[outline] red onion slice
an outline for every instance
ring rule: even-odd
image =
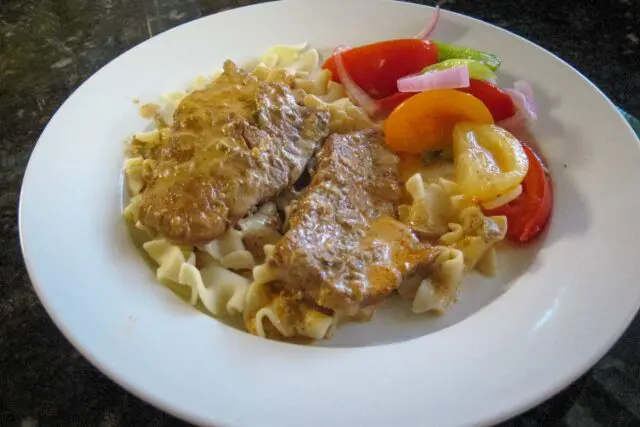
[[[516,111],[514,115],[498,122],[495,124],[515,135],[517,133],[527,126],[527,118],[520,111]]]
[[[363,108],[368,115],[372,118],[376,116],[380,108],[376,100],[371,97],[361,88],[355,83],[347,71],[342,57],[342,53],[349,49],[344,46],[339,46],[334,51],[336,66],[338,77],[345,89],[345,91],[353,103]]]
[[[513,89],[505,89],[505,91],[512,99],[516,107],[517,111],[522,113],[526,119],[535,121],[537,118],[537,109],[533,95],[533,89],[529,83],[524,81],[516,81]]]
[[[514,88],[520,92],[524,95],[528,105],[530,109],[534,112],[535,118],[537,118],[537,106],[535,102],[534,92],[532,85],[528,82],[523,80],[519,80],[514,83]]]
[[[456,89],[469,87],[470,83],[469,71],[467,66],[459,66],[450,68],[428,72],[424,74],[410,76],[399,79],[397,85],[399,92],[407,93],[408,92],[420,92],[441,89]]]
[[[512,99],[516,108],[516,113],[512,116],[505,119],[497,123],[497,125],[516,135],[526,130],[528,122],[537,120],[537,107],[535,103],[533,89],[530,83],[522,80],[514,82],[514,89],[505,89],[505,91]]]
[[[423,40],[428,40],[431,35],[434,31],[438,23],[440,16],[440,5],[437,5],[433,14],[430,21],[427,26],[417,37]]]

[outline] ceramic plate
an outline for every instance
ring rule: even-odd
[[[83,355],[120,385],[155,405],[182,418],[201,425],[258,426],[453,426],[491,424],[515,415],[551,396],[584,372],[608,350],[632,319],[640,303],[640,264],[637,259],[640,165],[639,141],[609,100],[576,70],[540,47],[501,29],[461,15],[444,11],[435,38],[495,52],[503,59],[500,78],[505,86],[515,79],[526,79],[534,85],[541,113],[534,131],[554,178],[555,210],[549,231],[536,246],[500,253],[500,275],[494,279],[467,278],[458,304],[444,317],[415,316],[391,306],[383,308],[372,323],[343,326],[332,341],[306,346],[267,341],[230,327],[194,309],[159,284],[130,240],[122,215],[122,187],[123,139],[148,125],[138,114],[134,99],[153,100],[162,92],[184,88],[196,75],[217,69],[227,57],[242,63],[257,57],[273,44],[306,42],[326,53],[339,44],[357,45],[378,40],[414,36],[425,26],[434,10],[423,6],[379,0],[275,2],[229,11],[192,22],[152,38],[114,60],[86,82],[64,103],[45,129],[33,153],[24,180],[20,209],[21,237],[26,264],[38,296],[59,328]]]

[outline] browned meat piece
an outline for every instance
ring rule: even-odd
[[[420,267],[429,265],[435,256],[434,249],[417,241],[407,226],[394,219],[395,211],[394,205],[400,194],[397,166],[398,158],[386,149],[380,136],[372,131],[330,136],[317,156],[317,171],[310,185],[305,191],[290,219],[290,228],[277,245],[269,266],[278,270],[278,281],[272,284],[291,290],[301,290],[319,306],[355,315],[370,306],[379,302],[396,289],[402,279]]]
[[[141,197],[140,222],[177,243],[196,245],[213,240],[262,202],[276,195],[291,185],[299,178],[319,144],[328,134],[328,113],[313,112],[297,104],[291,88],[285,84],[264,82],[238,69],[230,60],[224,65],[224,74],[205,89],[193,92],[183,99],[174,115],[171,137],[164,142],[157,156],[157,165]]]

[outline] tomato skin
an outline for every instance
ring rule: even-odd
[[[497,86],[489,82],[483,80],[471,79],[469,88],[457,89],[463,92],[471,94],[482,101],[487,107],[492,114],[495,122],[498,122],[512,116],[516,113],[516,108],[510,96]]]
[[[386,117],[390,114],[400,105],[405,101],[415,95],[417,93],[408,93],[396,92],[394,94],[379,100],[378,99],[378,103],[380,110],[381,117]]]
[[[469,88],[456,89],[469,94],[481,100],[490,111],[496,123],[512,116],[516,113],[516,108],[510,96],[497,86],[489,82],[483,80],[471,79]],[[415,93],[405,93],[397,92],[378,101],[384,118],[387,116],[403,102],[417,94]]]
[[[507,239],[520,243],[526,243],[540,235],[549,222],[553,207],[553,199],[551,179],[544,165],[537,154],[525,144],[521,144],[529,160],[529,170],[522,183],[522,194],[510,203],[492,210],[485,210],[485,214],[489,216],[500,215],[506,215],[508,223]]]
[[[397,80],[401,78],[421,71],[426,67],[438,62],[438,51],[436,45],[428,41],[417,39],[400,39],[379,42],[350,49],[342,52],[342,58],[346,68],[353,81],[374,99],[382,99],[397,93]],[[332,55],[324,64],[322,68],[331,71],[333,80],[339,82],[335,59]]]

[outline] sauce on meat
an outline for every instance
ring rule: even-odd
[[[310,185],[303,194],[290,220],[290,228],[277,245],[269,266],[278,270],[279,282],[273,285],[284,290],[301,290],[319,306],[353,316],[380,302],[398,287],[403,278],[422,266],[429,265],[434,259],[434,248],[418,241],[407,226],[396,220],[395,204],[400,193],[396,156],[387,150],[380,136],[372,131],[330,136],[317,155],[317,170]]]
[[[157,152],[155,166],[141,195],[140,220],[145,226],[180,244],[198,245],[213,240],[239,221],[259,204],[292,185],[299,178],[318,145],[328,134],[328,113],[312,111],[297,104],[290,86],[282,83],[268,83],[238,69],[231,61],[226,61],[222,75],[204,89],[192,92],[181,101],[175,113],[169,136]]]

